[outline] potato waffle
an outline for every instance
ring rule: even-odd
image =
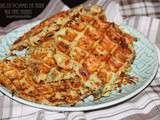
[[[71,10],[60,12],[37,25],[13,43],[10,51],[20,51],[26,49],[25,56],[12,56],[12,59],[6,58],[0,61],[0,84],[11,90],[13,94],[22,98],[38,103],[52,105],[73,105],[79,102],[89,95],[93,95],[95,99],[99,99],[100,97],[109,95],[113,90],[120,89],[122,85],[133,82],[137,79],[128,75],[127,72],[131,66],[135,57],[135,52],[133,44],[136,40],[136,38],[121,30],[117,24],[107,21],[107,20],[101,7],[97,6],[93,6],[87,11],[82,5]]]

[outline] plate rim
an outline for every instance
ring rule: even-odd
[[[15,96],[14,96],[10,93],[8,89],[7,89],[1,85],[0,86],[0,92],[13,100],[22,104],[37,108],[43,109],[51,111],[86,111],[93,110],[97,109],[110,107],[121,103],[126,101],[134,97],[142,92],[146,87],[150,85],[150,84],[154,79],[158,71],[159,63],[158,56],[157,52],[158,53],[156,48],[157,48],[155,44],[150,42],[141,32],[140,35],[140,36],[146,39],[151,45],[154,49],[156,53],[156,65],[151,76],[149,77],[148,81],[143,84],[143,86],[137,89],[133,92],[128,95],[123,97],[119,99],[114,100],[110,102],[101,103],[93,105],[87,106],[72,106],[66,107],[60,106],[56,106],[41,104],[29,101],[19,97]],[[14,30],[4,36],[4,37],[13,32],[16,30],[22,29],[24,27],[28,25],[30,25],[37,22],[37,23],[41,21],[40,19],[40,21],[32,22],[20,27],[20,28]],[[125,26],[126,26],[134,30],[134,31],[139,32],[139,31],[132,27],[127,24],[122,23],[121,25],[125,28]]]

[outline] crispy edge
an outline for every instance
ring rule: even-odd
[[[45,26],[47,26],[52,23],[52,21],[59,18],[60,17],[62,17],[68,13],[70,11],[63,11],[61,12],[56,14],[48,18],[32,28],[27,32],[23,34],[25,35],[22,36],[14,42],[11,48],[11,51],[16,50],[22,50],[26,48],[28,46],[27,41],[31,34],[38,29],[43,28]]]

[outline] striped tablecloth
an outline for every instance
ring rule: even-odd
[[[82,112],[59,112],[53,111],[53,112],[35,108],[24,105],[19,103],[12,100],[0,93],[0,119],[5,120],[9,120],[7,119],[14,120],[160,120],[160,68],[158,73],[153,81],[150,86],[148,86],[145,90],[135,97],[124,103],[109,108],[105,108],[97,110],[85,112],[81,111]],[[140,4],[138,4],[138,0],[136,0],[133,2],[128,2],[129,0],[91,0],[84,4],[87,6],[91,4],[97,4],[102,5],[105,9],[109,20],[114,21],[124,21],[128,23],[128,24],[144,34],[151,42],[156,44],[160,62],[160,22],[159,18],[160,6],[160,0],[146,0],[139,0]],[[20,21],[12,23],[4,28],[0,28],[0,37],[2,37],[7,33],[14,29],[19,27],[27,23],[35,21],[49,16],[61,10],[68,9],[65,5],[58,0],[52,0],[42,14],[35,18],[31,20]],[[147,17],[144,15],[150,15],[153,17]]]

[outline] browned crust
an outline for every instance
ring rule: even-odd
[[[13,44],[12,50],[21,50],[31,45],[30,36],[36,36],[45,26],[49,26],[55,20],[61,17],[64,19],[64,16],[69,14],[69,19],[58,29],[65,28],[61,30],[64,32],[54,30],[52,31],[48,31],[42,36],[38,37],[41,39],[36,46],[29,47],[26,52],[25,57],[19,56],[15,56],[15,58],[11,60],[6,58],[0,61],[0,84],[1,84],[9,89],[18,96],[31,101],[44,104],[55,105],[74,104],[78,102],[82,99],[87,95],[93,94],[97,98],[101,97],[103,93],[98,91],[103,87],[108,84],[113,77],[113,73],[118,76],[115,80],[115,84],[118,82],[118,88],[123,84],[123,81],[127,81],[134,80],[133,78],[126,75],[121,75],[121,73],[125,73],[126,68],[130,66],[133,61],[135,54],[133,43],[136,39],[134,37],[128,34],[123,32],[116,24],[109,22],[105,21],[101,14],[102,13],[96,13],[96,11],[85,11],[89,14],[81,14],[82,9],[76,9],[77,11],[73,13],[73,11],[67,11],[59,13],[54,16],[49,18],[33,28],[19,39]],[[122,81],[116,81],[121,77]],[[58,35],[53,33],[58,32]],[[36,39],[32,39],[33,41]]]
[[[21,50],[27,47],[28,46],[27,41],[25,42],[25,40],[29,38],[32,34],[33,33],[35,33],[35,31],[43,29],[44,27],[50,25],[52,22],[60,17],[62,17],[68,14],[69,11],[64,11],[60,12],[50,17],[43,21],[39,24],[35,26],[32,28],[27,32],[23,34],[25,35],[22,36],[13,43],[11,50]],[[18,46],[20,43],[21,45],[18,47]],[[24,43],[22,43],[23,41]]]

